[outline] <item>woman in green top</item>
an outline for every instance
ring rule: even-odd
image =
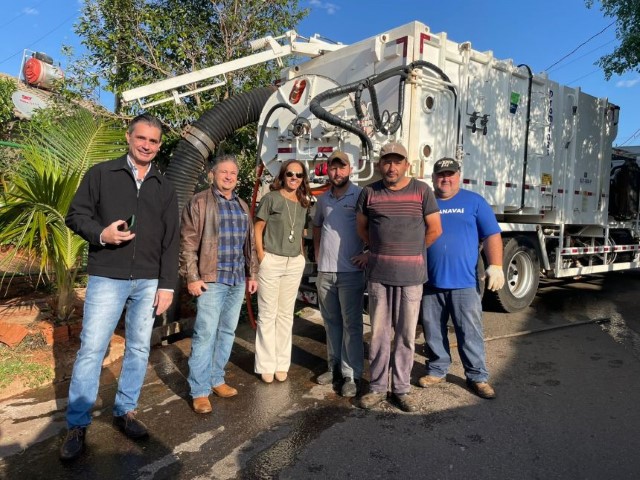
[[[294,307],[297,294],[305,264],[303,253],[303,232],[310,202],[310,190],[307,172],[304,164],[297,160],[288,160],[282,164],[279,174],[270,187],[271,191],[262,198],[255,217],[256,250],[260,264],[258,276],[258,314],[256,340],[255,371],[267,383],[271,383],[274,377],[281,382],[286,380],[291,360],[292,334]]]

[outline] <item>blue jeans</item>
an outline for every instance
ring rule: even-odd
[[[388,392],[389,374],[391,368],[392,392],[398,394],[409,393],[411,388],[410,381],[411,371],[414,363],[415,335],[418,322],[423,285],[403,286],[392,286],[374,282],[368,283],[370,317],[372,332],[369,355],[370,365],[370,392],[383,393]],[[393,343],[393,353],[391,348]]]
[[[465,373],[467,379],[474,382],[487,382],[488,376],[483,335],[482,312],[481,298],[476,288],[456,289],[437,289],[425,286],[422,304],[422,322],[426,344],[427,366],[428,375],[442,377],[446,375],[451,362],[450,348],[447,332],[447,324],[450,316],[453,323],[458,345],[458,350]]]
[[[197,313],[191,345],[191,354],[189,360],[189,373],[188,380],[192,398],[205,397],[209,395],[212,388],[224,383],[224,369],[230,357],[245,291],[245,282],[234,286],[217,283],[207,283],[208,290],[202,293],[197,300]]]
[[[364,271],[358,272],[342,272],[338,273],[318,272],[317,287],[320,311],[325,324],[326,334],[328,369],[332,371],[340,370],[344,378],[361,379],[363,371],[364,356],[363,339],[363,300],[365,281]]]
[[[84,307],[83,327],[80,338],[81,346],[74,364],[71,383],[69,389],[69,403],[67,411],[67,423],[70,428],[77,426],[88,426],[91,422],[91,410],[97,397],[102,363],[113,333],[126,306],[125,325],[125,352],[112,414],[120,416],[135,409],[145,377],[150,346],[150,339],[155,317],[155,309],[153,305],[157,289],[158,279],[121,280],[95,276],[89,276]]]

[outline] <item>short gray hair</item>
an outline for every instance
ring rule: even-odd
[[[223,154],[218,156],[211,160],[209,164],[209,170],[214,173],[220,163],[230,162],[236,165],[239,170],[239,165],[236,156],[231,154]]]

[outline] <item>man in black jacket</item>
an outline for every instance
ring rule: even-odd
[[[152,163],[161,145],[162,125],[156,118],[144,113],[132,120],[126,134],[129,150],[127,156],[95,165],[86,173],[70,206],[66,221],[68,227],[89,242],[88,279],[80,347],[73,369],[67,414],[68,432],[59,454],[62,460],[72,460],[83,452],[86,428],[91,422],[91,410],[97,396],[102,362],[112,335],[125,307],[125,328],[126,348],[113,409],[114,424],[132,439],[147,436],[147,428],[134,414],[145,375],[150,347],[150,339],[155,316],[164,312],[172,303],[174,287],[177,281],[179,241],[179,224],[177,198],[173,187]]]

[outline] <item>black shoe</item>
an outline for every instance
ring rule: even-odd
[[[64,441],[60,449],[60,460],[73,460],[79,457],[84,450],[86,427],[71,427],[68,431]]]
[[[340,393],[342,397],[347,397],[349,398],[357,396],[359,392],[359,385],[360,381],[358,379],[354,379],[346,377],[342,385]]]
[[[417,397],[408,393],[400,394],[395,393],[394,396],[396,403],[401,410],[405,412],[415,412],[419,410],[418,402],[417,401]]]
[[[144,437],[148,435],[148,431],[146,425],[141,421],[135,418],[135,411],[131,411],[121,416],[114,416],[113,421],[114,426],[115,426],[125,433],[129,438],[136,439]]]

